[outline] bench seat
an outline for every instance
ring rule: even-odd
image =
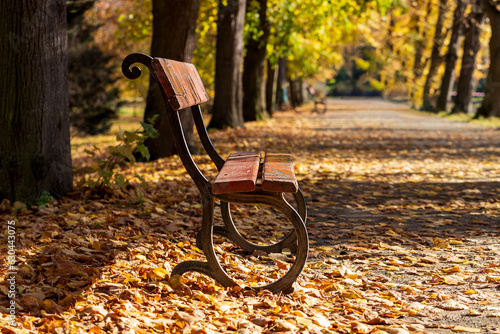
[[[295,193],[298,191],[298,185],[293,166],[292,158],[292,154],[274,153],[266,153],[262,175],[262,188],[266,191],[276,192]]]
[[[260,164],[260,154],[253,152],[248,152],[244,153],[231,153],[211,186],[214,194],[226,194],[238,192],[250,192],[255,190],[259,182],[258,179],[260,173],[262,176],[262,189],[266,191],[294,193],[298,191],[298,185],[293,168],[292,155],[280,153],[266,153],[264,164]]]
[[[231,153],[214,181],[212,185],[212,190],[214,194],[224,194],[238,192],[249,192],[255,190],[259,170],[260,160],[260,154],[253,152],[247,152],[243,153]]]

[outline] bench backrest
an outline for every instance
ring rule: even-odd
[[[160,87],[166,104],[167,116],[172,132],[172,138],[184,166],[202,194],[210,196],[211,183],[202,173],[193,159],[185,138],[179,114],[180,109],[191,107],[191,111],[200,138],[203,146],[219,171],[226,162],[218,153],[212,144],[205,127],[201,110],[199,104],[210,100],[197,71],[193,64],[160,58],[153,58],[144,54],[134,53],[127,56],[122,63],[122,70],[125,76],[130,79],[138,79],[141,74],[140,68],[132,65],[138,63],[145,65],[153,75]]]
[[[203,103],[210,100],[199,75],[194,65],[190,63],[181,62],[162,58],[153,58],[151,64],[154,71],[167,96],[169,102],[173,110],[178,110]]]

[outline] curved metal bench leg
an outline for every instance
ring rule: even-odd
[[[221,201],[221,212],[224,224],[224,227],[220,226],[214,226],[213,233],[227,238],[232,241],[240,247],[248,251],[261,250],[270,253],[282,252],[283,249],[290,249],[291,253],[296,253],[297,249],[297,244],[294,231],[292,231],[283,239],[280,242],[270,245],[263,246],[250,242],[240,234],[235,225],[230,212],[230,203]],[[307,216],[307,210],[305,200],[303,194],[300,190],[297,193],[293,193],[294,198],[297,206],[296,210],[299,214],[303,222],[306,222]],[[199,249],[200,247],[198,241],[199,237],[198,236],[197,242]]]
[[[274,282],[265,286],[249,287],[255,290],[267,289],[275,293],[285,291],[295,282],[302,271],[307,259],[309,245],[307,232],[305,224],[300,216],[296,211],[284,198],[283,194],[277,194],[274,196],[262,196],[252,201],[253,203],[269,205],[277,209],[285,215],[292,223],[297,242],[297,251],[295,260],[288,272],[283,276]],[[177,265],[172,272],[172,276],[177,275],[181,275],[188,271],[195,271],[210,276],[222,285],[226,287],[239,285],[232,280],[220,265],[216,256],[213,244],[213,222],[214,204],[212,199],[203,199],[203,220],[200,238],[200,242],[207,260],[206,262],[198,261],[186,261]]]
[[[206,262],[198,261],[185,261],[178,264],[172,271],[171,276],[177,275],[181,275],[186,272],[191,271],[195,271],[211,277],[225,287],[235,286],[238,285],[227,274],[220,265],[217,259],[213,245],[213,229],[214,207],[214,199],[202,197],[203,209],[202,227],[198,235],[197,242],[204,253],[207,261]]]
[[[267,204],[274,207],[280,211],[289,219],[292,224],[294,229],[293,233],[296,238],[296,257],[293,264],[287,273],[276,281],[268,285],[257,287],[253,289],[266,289],[275,293],[288,290],[297,279],[303,269],[307,259],[309,246],[309,242],[305,223],[297,212],[285,199],[283,194],[279,194],[281,198],[273,203],[271,205],[269,198],[263,200],[262,204]]]

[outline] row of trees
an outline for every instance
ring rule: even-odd
[[[400,82],[408,88],[414,101],[421,100],[423,106],[433,106],[432,97],[439,91],[447,100],[460,47],[460,38],[464,35],[462,63],[458,88],[470,93],[470,74],[478,53],[478,35],[486,16],[491,25],[490,54],[491,67],[486,82],[486,95],[480,110],[481,115],[499,115],[500,21],[497,0],[416,0],[408,2],[393,0],[218,0],[185,0],[119,1],[98,1],[94,17],[106,15],[108,24],[91,34],[102,42],[108,41],[107,51],[121,50],[120,58],[128,53],[141,51],[152,55],[196,63],[208,88],[213,90],[213,116],[209,126],[217,128],[242,126],[246,120],[261,119],[274,110],[276,98],[284,98],[285,82],[289,83],[292,103],[300,103],[303,83],[311,76],[321,74],[324,79],[333,75],[349,57],[361,67],[378,72],[371,83],[386,87]],[[65,0],[28,0],[20,4],[5,2],[0,5],[1,23],[0,62],[4,80],[0,81],[0,116],[2,135],[0,139],[0,198],[28,200],[36,198],[45,190],[54,195],[66,193],[72,186],[72,170],[69,144],[67,8]],[[147,143],[152,158],[175,154],[167,123],[160,117],[164,105],[152,84],[148,90],[145,118],[160,114],[155,124],[161,136]],[[344,52],[348,49],[372,49],[373,62]],[[182,113],[183,124],[188,136],[192,136],[193,123],[188,111]],[[468,101],[461,102],[457,96],[456,111],[465,110]],[[72,68],[71,76],[80,73],[80,68]]]
[[[333,5],[326,1],[231,0],[219,1],[216,8],[208,1],[193,0],[185,1],[180,6],[179,1],[160,1],[152,0],[152,28],[151,55],[183,61],[194,61],[200,68],[203,77],[213,91],[212,119],[208,127],[219,128],[244,126],[244,122],[267,118],[275,109],[276,97],[283,98],[287,80],[289,79],[293,102],[302,103],[302,82],[304,78],[318,72],[322,66],[326,66],[337,54],[323,46],[332,45],[337,36],[330,31],[335,25],[330,16],[335,12],[341,13],[349,10],[346,1],[336,10]],[[174,142],[169,138],[170,130],[160,114],[163,108],[161,96],[152,82],[146,101],[145,120],[156,114],[160,115],[155,125],[161,135],[146,142],[153,159],[175,154],[174,146],[164,144]],[[181,116],[191,149],[196,150],[191,140],[193,127],[190,111],[182,111]],[[129,27],[138,21],[145,22],[148,18],[143,15],[122,17]],[[206,62],[207,56],[213,56],[213,62]],[[285,70],[286,64],[290,70],[287,77]],[[197,39],[201,47],[195,48]],[[212,65],[214,70],[206,69]],[[211,86],[210,76],[214,78]]]
[[[399,97],[407,94],[415,108],[431,111],[472,112],[472,91],[480,83],[480,89],[484,89],[485,95],[482,105],[477,112],[477,116],[500,116],[498,81],[492,77],[496,70],[499,48],[498,41],[500,14],[499,2],[492,0],[417,0],[409,2],[395,2],[384,12],[372,10],[354,18],[357,41],[344,46],[345,53],[344,66],[332,82],[335,91],[344,90],[346,85],[365,92],[376,91],[385,91],[388,96],[395,95]],[[450,94],[453,89],[456,94],[452,108],[450,108]],[[484,80],[488,71],[489,77]]]
[[[247,121],[262,119],[270,115],[288,84],[291,104],[300,104],[303,99],[301,94],[307,78],[320,73],[324,79],[333,73],[338,73],[345,64],[354,63],[353,68],[361,68],[356,79],[367,87],[382,90],[397,86],[404,86],[415,107],[432,111],[448,110],[450,95],[456,81],[457,93],[452,112],[470,112],[472,91],[478,75],[476,67],[478,53],[483,52],[481,59],[488,59],[484,48],[480,49],[481,42],[484,46],[490,30],[491,71],[485,86],[485,97],[477,115],[492,116],[500,115],[496,80],[492,76],[495,71],[498,44],[498,17],[500,13],[494,0],[418,0],[407,2],[389,0],[353,1],[277,0],[219,1],[216,7],[212,1],[196,0],[184,11],[174,10],[176,1],[167,1],[163,9],[154,2],[150,13],[135,13],[132,17],[121,14],[128,27],[140,26],[143,32],[149,29],[143,25],[151,15],[154,47],[157,37],[165,42],[161,52],[153,47],[151,51],[153,55],[194,62],[198,67],[213,96],[213,116],[209,127],[219,128],[241,126]],[[154,158],[174,154],[174,148],[165,146],[165,137],[161,136],[148,144]],[[181,16],[190,28],[198,26],[187,34],[168,34]],[[180,40],[190,39],[190,53],[176,57],[175,50]],[[150,92],[147,100],[146,117],[161,110],[161,100],[151,103]],[[154,22],[163,19],[173,23],[158,30]],[[186,133],[192,130],[189,113],[185,113]],[[492,27],[482,34],[486,16]],[[143,39],[145,35],[134,32],[136,40]],[[161,130],[161,120],[158,125],[161,134],[169,133],[168,129]],[[363,75],[371,71],[372,77]],[[371,55],[366,58],[367,49]]]

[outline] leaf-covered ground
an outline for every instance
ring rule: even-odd
[[[321,333],[444,333],[460,332],[500,333],[500,134],[498,130],[426,116],[408,111],[405,106],[373,100],[330,100],[326,115],[311,114],[307,107],[300,112],[277,113],[271,121],[248,124],[246,128],[212,132],[212,140],[223,156],[235,151],[293,151],[300,185],[306,196],[309,212],[307,224],[311,243],[309,262],[291,294],[281,295],[238,288],[225,289],[204,275],[185,274],[182,281],[169,281],[171,269],[185,259],[203,259],[202,252],[194,245],[202,211],[198,193],[176,156],[151,163],[139,163],[121,172],[131,179],[136,173],[148,181],[146,186],[137,181],[123,190],[85,190],[43,206],[11,213],[8,203],[2,203],[2,267],[7,268],[7,221],[16,221],[16,299],[18,328],[1,323],[2,333],[251,333],[274,332]],[[293,259],[289,254],[245,254],[227,240],[216,238],[217,253],[225,268],[240,282],[247,285],[261,284],[283,273]],[[256,242],[272,242],[288,233],[287,225],[277,213],[265,207],[233,206],[232,211],[243,234]],[[95,144],[105,146],[113,143],[113,136],[94,139],[74,139],[73,152],[77,180],[93,162],[83,151]],[[0,310],[7,314],[9,286],[3,269],[0,290]],[[216,173],[205,155],[195,157],[203,171],[212,178]]]

